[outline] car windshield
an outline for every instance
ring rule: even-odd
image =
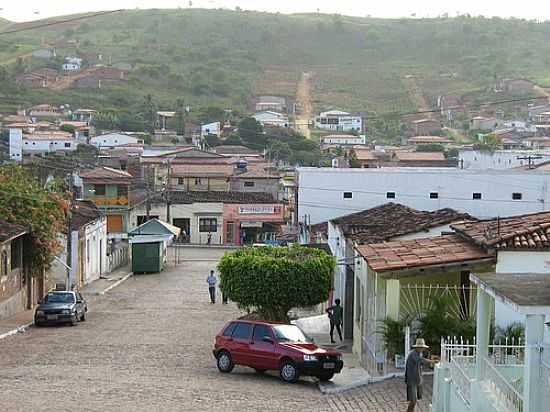
[[[274,334],[278,341],[307,343],[311,342],[311,338],[304,334],[302,330],[296,326],[292,325],[278,325],[273,327]]]
[[[71,293],[51,293],[47,295],[46,296],[44,300],[45,303],[74,303],[75,301],[74,295]]]

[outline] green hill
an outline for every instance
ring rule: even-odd
[[[538,23],[527,21],[462,17],[430,19],[379,19],[310,14],[290,15],[220,10],[178,9],[174,10],[134,10],[0,37],[0,63],[39,46],[43,40],[51,45],[62,40],[78,40],[78,50],[58,48],[58,54],[99,53],[114,63],[129,63],[135,66],[127,85],[101,91],[68,89],[64,91],[10,89],[4,92],[4,100],[16,104],[46,101],[136,111],[145,94],[151,94],[165,110],[173,108],[177,98],[194,107],[207,106],[245,110],[248,98],[255,93],[282,93],[293,95],[302,71],[313,71],[313,98],[316,109],[334,107],[380,113],[411,110],[419,107],[419,100],[409,93],[411,74],[427,103],[432,105],[438,95],[446,93],[470,95],[472,99],[490,98],[496,79],[522,77],[550,83],[550,23]],[[34,66],[43,62],[29,61]]]

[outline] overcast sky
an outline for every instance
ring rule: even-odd
[[[413,2],[409,0],[380,0],[376,1],[346,0],[280,0],[276,1],[258,0],[192,0],[193,7],[210,8],[222,7],[232,9],[237,6],[246,9],[287,13],[300,12],[310,12],[337,13],[347,15],[383,17],[402,17],[414,14],[419,17],[431,17],[446,13],[452,16],[458,13],[476,15],[526,18],[544,20],[550,19],[550,1],[544,0],[526,3],[496,0],[417,0]],[[65,0],[0,0],[0,16],[15,21],[23,21],[82,12],[124,8],[166,8],[189,7],[189,0],[97,0],[87,1]]]

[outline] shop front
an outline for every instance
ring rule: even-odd
[[[224,239],[226,244],[245,245],[251,245],[257,243],[276,244],[277,235],[281,232],[281,228],[284,223],[284,204],[263,204],[259,205],[239,204],[224,204]]]

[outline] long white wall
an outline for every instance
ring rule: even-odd
[[[486,151],[472,150],[461,150],[459,153],[459,161],[464,169],[472,169],[476,170],[493,169],[500,170],[513,168],[528,165],[529,161],[524,158],[528,156],[533,156],[542,155],[541,159],[532,159],[532,164],[538,164],[550,160],[550,154],[545,151],[507,150]]]
[[[466,212],[476,217],[483,218],[513,215],[550,210],[550,195],[548,186],[550,182],[550,172],[519,171],[503,170],[467,170],[443,168],[390,168],[368,169],[304,168],[298,168],[298,218],[302,222],[305,214],[310,215],[311,225],[390,202],[400,203],[421,210],[434,210],[447,207]],[[482,199],[474,201],[472,193],[482,193]],[[521,200],[512,200],[513,193],[521,193]],[[387,198],[387,192],[395,192],[395,198]],[[430,193],[438,193],[438,199],[430,199]],[[351,192],[352,198],[343,198],[346,192]]]

